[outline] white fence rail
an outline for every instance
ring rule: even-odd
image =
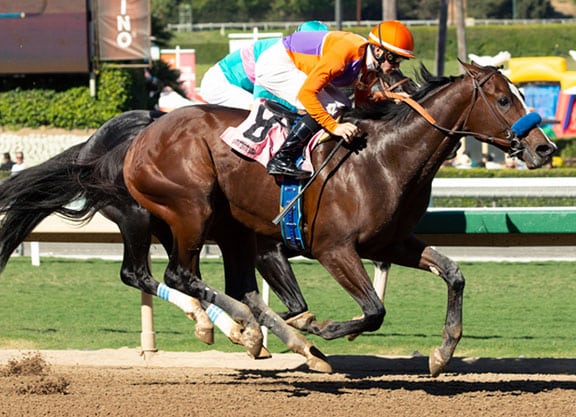
[[[233,22],[211,23],[189,23],[167,24],[167,30],[186,32],[191,31],[220,30],[241,30],[248,31],[255,27],[264,30],[280,29],[291,30],[305,21],[294,21],[290,22],[280,21],[268,21],[266,22]],[[576,19],[467,19],[467,25],[472,26],[501,25],[556,24],[574,24]],[[381,22],[377,20],[345,20],[341,22],[343,28],[356,27],[372,27]],[[409,26],[438,26],[438,20],[407,20],[402,22]],[[332,27],[336,27],[339,22],[333,21],[322,21]]]
[[[576,197],[576,177],[534,177],[530,178],[518,177],[516,178],[435,178],[432,187],[432,197],[487,197],[491,198],[506,197]]]
[[[576,177],[544,177],[540,178],[435,178],[432,185],[432,197],[487,197],[491,198],[506,197],[564,197],[571,198],[576,197]],[[26,240],[31,242],[110,243],[122,243],[118,227],[98,213],[92,221],[84,225],[80,226],[76,223],[63,219],[55,215],[51,215],[38,225]]]

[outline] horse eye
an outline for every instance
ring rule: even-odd
[[[506,96],[505,96],[498,99],[498,104],[503,107],[509,105],[510,103],[510,99]]]

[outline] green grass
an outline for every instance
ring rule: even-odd
[[[31,266],[29,257],[13,257],[2,275],[0,313],[0,348],[45,349],[85,349],[138,347],[140,343],[140,296],[137,291],[122,284],[119,279],[119,262],[92,260],[43,259],[40,267]],[[467,280],[464,303],[464,336],[456,352],[457,356],[505,357],[576,357],[576,283],[573,263],[460,263]],[[432,274],[394,266],[386,297],[387,316],[380,331],[363,335],[352,342],[342,339],[326,341],[314,336],[308,336],[325,354],[394,354],[407,355],[417,351],[425,355],[440,342],[446,302],[446,287],[442,280]],[[323,269],[313,262],[301,261],[292,263],[311,309],[321,320],[330,318],[344,320],[358,314],[359,308]],[[193,324],[176,307],[155,298],[155,322],[158,349],[170,351],[196,351],[214,349],[225,351],[243,351],[242,347],[233,345],[217,331],[215,346],[205,346],[193,337]],[[222,268],[219,260],[204,260],[202,264],[203,278],[217,288],[222,288]],[[272,334],[268,340],[272,352],[286,352],[286,347]],[[153,265],[155,276],[162,277],[164,262],[154,260]],[[270,303],[277,311],[282,307],[273,295]]]

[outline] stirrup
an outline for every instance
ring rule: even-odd
[[[275,163],[272,163],[272,159],[267,166],[267,172],[271,175],[281,175],[295,178],[296,179],[305,179],[309,178],[312,174],[311,172],[302,170],[294,165],[292,166]]]

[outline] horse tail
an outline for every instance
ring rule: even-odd
[[[57,213],[70,220],[87,223],[101,208],[111,205],[133,204],[133,200],[125,186],[122,174],[123,160],[134,137],[144,128],[164,114],[160,112],[139,110],[134,110],[122,114],[110,120],[103,125],[86,141],[74,146],[38,165],[23,170],[0,183],[0,273],[4,269],[12,253],[42,220],[52,213]]]
[[[76,209],[66,206],[82,194],[82,189],[77,179],[81,174],[75,172],[74,163],[84,143],[74,146],[48,160],[41,164],[23,170],[0,183],[0,272],[3,270],[9,258],[13,252],[42,220],[50,214],[56,212],[72,219],[86,219],[91,211],[87,206]]]

